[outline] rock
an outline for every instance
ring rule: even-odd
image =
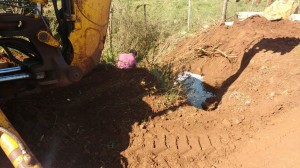
[[[140,126],[141,129],[146,129],[146,124],[144,123],[143,122]]]
[[[273,3],[273,4],[269,6],[264,10],[263,15],[266,19],[271,20],[277,20],[284,19],[288,19],[289,16],[295,11],[297,7],[297,3],[292,0],[278,0]]]
[[[226,127],[231,127],[232,125],[229,120],[225,119],[222,121],[222,124]]]
[[[154,128],[155,127],[154,123],[151,122],[148,127],[150,128]]]
[[[245,119],[245,117],[246,116],[242,115],[238,117],[233,119],[234,123],[234,124],[238,124],[242,123]]]

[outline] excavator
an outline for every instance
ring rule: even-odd
[[[0,0],[0,8],[2,9],[0,13],[0,48],[2,51],[0,62],[0,84],[5,83],[10,83],[7,85],[13,85],[17,83],[18,88],[47,88],[66,86],[79,81],[95,67],[96,67],[100,59],[101,53],[104,47],[109,18],[111,0],[53,0],[49,3],[48,0]],[[3,112],[0,109],[0,145],[5,154],[15,168],[41,168],[41,165],[9,121]],[[51,29],[49,20],[45,14],[45,7],[50,5],[55,14],[55,20],[58,25],[56,35]],[[0,92],[3,93],[6,85],[3,85]]]

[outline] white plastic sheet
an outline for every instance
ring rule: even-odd
[[[181,83],[183,87],[183,90],[186,94],[187,99],[194,107],[198,108],[202,108],[202,103],[205,102],[206,99],[212,97],[213,95],[213,94],[205,90],[203,83],[204,79],[204,77],[200,75],[185,71],[184,73],[179,74],[177,80],[175,84]]]

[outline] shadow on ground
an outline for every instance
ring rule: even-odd
[[[216,89],[214,89],[210,86],[207,84],[205,84],[206,87],[215,94],[215,97],[209,98],[203,105],[204,109],[208,110],[212,110],[216,109],[221,102],[224,95],[228,90],[228,89],[239,77],[247,67],[249,64],[251,60],[257,53],[262,52],[266,52],[271,51],[274,53],[278,53],[281,55],[283,55],[287,53],[292,51],[294,48],[300,44],[300,39],[296,38],[274,38],[276,39],[268,38],[264,38],[253,46],[253,47],[246,52],[244,54],[241,63],[240,67],[237,72],[224,81],[220,87]],[[284,57],[281,58],[284,59]]]
[[[31,149],[46,168],[66,168],[70,167],[74,168],[127,167],[127,159],[120,154],[123,151],[129,146],[130,139],[129,135],[133,123],[146,121],[151,118],[165,114],[169,109],[153,114],[151,107],[141,99],[147,95],[153,86],[157,85],[156,79],[145,69],[118,70],[113,67],[102,65],[80,82],[71,86],[43,92],[35,95],[16,98],[6,103],[1,107]],[[251,60],[258,52],[267,51],[271,51],[282,54],[289,52],[300,43],[300,39],[292,38],[283,38],[269,39],[265,38],[256,44],[243,55],[240,68],[237,72],[224,81],[220,88],[215,92],[216,96],[213,101],[210,98],[206,103],[215,107],[221,102],[222,98],[229,88],[239,77],[249,64]],[[0,167],[4,167],[9,168],[7,159],[1,156],[0,161]],[[169,108],[175,110],[179,106],[174,106]],[[208,90],[213,91],[212,86]]]
[[[136,122],[142,122],[150,118],[165,114],[168,110],[157,113],[153,113],[151,107],[141,99],[148,94],[150,89],[157,84],[155,78],[145,69],[118,70],[113,67],[101,65],[95,71],[80,82],[71,86],[43,92],[35,95],[17,98],[10,101],[3,105],[3,110],[45,168],[63,168],[70,167],[75,168],[126,167],[128,161],[120,153],[128,147],[130,140],[129,134],[131,131],[131,126]],[[0,159],[0,167],[7,167],[8,162],[4,159]],[[174,110],[178,107],[170,107]]]

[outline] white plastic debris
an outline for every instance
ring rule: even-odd
[[[178,75],[177,82],[176,80],[175,84],[181,83],[183,87],[184,92],[186,92],[186,95],[188,100],[191,104],[197,108],[202,108],[202,106],[201,104],[208,98],[212,97],[213,95],[213,94],[205,90],[203,83],[204,81],[204,76],[200,75],[185,71],[185,72],[182,73]]]

